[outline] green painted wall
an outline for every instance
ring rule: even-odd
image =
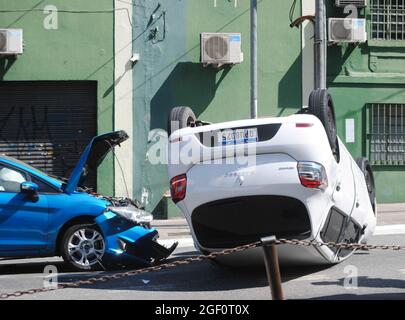
[[[112,131],[113,127],[114,63],[114,0],[52,0],[51,2],[42,0],[20,0],[16,1],[0,0],[0,28],[24,28],[24,36],[25,52],[9,66],[6,59],[0,59],[0,79],[9,81],[30,80],[96,80],[98,84],[98,132]],[[101,165],[98,174],[98,183],[99,191],[108,194],[112,194],[114,182],[113,173],[113,161],[111,157]],[[43,8],[49,4],[54,5],[58,10],[58,30],[48,30],[44,28],[44,20],[47,15],[43,13]],[[65,10],[84,11],[91,11],[84,13],[62,12]]]
[[[344,139],[345,131],[345,118],[354,118],[356,127],[356,142],[346,144],[353,156],[368,156],[368,142],[366,134],[367,130],[366,103],[405,103],[405,41],[392,42],[380,41],[369,41],[368,43],[357,45],[347,44],[330,46],[328,50],[328,85],[335,102],[338,130],[339,135]],[[377,189],[377,201],[382,202],[405,202],[405,192],[403,192],[405,185],[405,168],[398,166],[374,166]],[[341,10],[336,9],[330,4],[328,8],[328,15],[332,17],[343,17]],[[370,25],[369,9],[362,9],[360,17],[367,17],[370,38]]]
[[[191,106],[198,117],[207,121],[217,122],[250,117],[250,16],[248,0],[239,0],[237,8],[234,1],[217,0],[217,8],[214,7],[214,0],[188,0],[184,1],[162,0],[134,0],[134,52],[140,53],[141,58],[134,69],[134,147],[135,151],[134,170],[134,184],[135,196],[148,204],[148,208],[158,216],[167,204],[161,202],[163,193],[168,190],[168,179],[165,165],[151,165],[148,159],[147,150],[156,140],[148,140],[149,130],[166,129],[169,111],[175,106],[182,105]],[[301,34],[299,30],[290,28],[288,18],[291,2],[283,0],[261,0],[259,6],[259,116],[275,116],[291,113],[301,106],[302,97],[301,78]],[[200,55],[200,32],[242,32],[242,48],[245,60],[242,64],[219,71],[209,68],[205,68],[199,63]],[[169,210],[173,215],[174,209],[169,200]],[[155,35],[150,31],[157,27],[158,31]],[[296,12],[300,12],[299,5]]]

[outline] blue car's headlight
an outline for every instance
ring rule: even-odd
[[[138,223],[149,223],[153,220],[153,216],[149,213],[134,206],[126,206],[122,207],[114,206],[109,206],[107,209],[124,218],[133,222]]]

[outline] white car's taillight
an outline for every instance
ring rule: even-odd
[[[302,185],[308,188],[315,188],[324,189],[328,186],[328,182],[326,173],[325,169],[321,164],[314,162],[298,162],[298,172],[300,180]]]
[[[184,174],[175,177],[171,179],[170,184],[171,197],[173,202],[176,203],[184,199],[186,194],[187,182],[187,176]]]

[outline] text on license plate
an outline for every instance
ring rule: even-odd
[[[218,133],[218,145],[231,145],[249,143],[257,142],[258,140],[258,135],[257,128],[250,128],[248,129],[231,129],[222,131]]]

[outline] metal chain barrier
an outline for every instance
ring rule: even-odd
[[[55,288],[41,288],[0,294],[0,301],[14,297],[20,297],[26,295],[30,295],[38,293],[42,293],[67,288],[76,288],[85,285],[90,285],[100,283],[104,283],[108,281],[115,280],[138,275],[173,268],[178,266],[187,265],[191,263],[214,259],[219,256],[229,255],[235,253],[258,247],[262,244],[260,241],[257,242],[225,250],[212,253],[208,255],[201,255],[163,264],[141,269],[116,273],[109,275],[105,275],[98,277],[93,277],[86,280],[81,280],[69,283],[64,283],[59,285]]]
[[[276,245],[285,244],[304,246],[309,246],[320,247],[325,246],[331,248],[345,249],[362,250],[368,251],[371,250],[392,250],[396,251],[405,250],[405,246],[391,245],[371,245],[367,244],[347,243],[322,242],[306,240],[301,240],[293,239],[289,240],[285,239],[276,240]]]
[[[115,273],[113,274],[90,278],[86,280],[80,280],[69,283],[63,283],[54,288],[40,288],[0,294],[0,300],[19,297],[26,295],[30,295],[68,288],[77,288],[84,285],[91,285],[138,275],[158,271],[174,268],[180,266],[202,261],[215,259],[220,256],[224,256],[244,251],[250,249],[262,246],[262,242],[258,241],[250,244],[240,246],[233,248],[211,253],[208,255],[201,255],[150,267],[141,269]],[[273,243],[276,245],[281,245],[285,244],[303,246],[313,246],[317,247],[326,246],[330,248],[362,250],[395,250],[393,251],[405,250],[405,246],[389,245],[373,245],[363,244],[324,242],[320,242],[307,240],[287,239],[278,239]]]

